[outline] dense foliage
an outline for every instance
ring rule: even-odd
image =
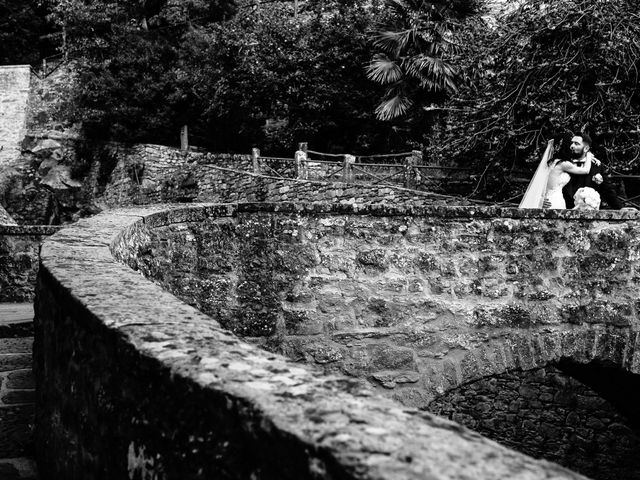
[[[433,157],[452,158],[486,171],[486,198],[497,199],[512,196],[523,189],[523,185],[510,183],[510,179],[520,170],[528,174],[539,159],[548,139],[554,138],[559,142],[574,133],[585,131],[593,137],[596,155],[616,171],[637,171],[640,157],[640,97],[637,90],[640,61],[640,26],[636,0],[571,0],[560,2],[526,0],[494,29],[487,28],[486,23],[470,23],[467,27],[466,49],[459,59],[470,79],[449,104],[440,119],[439,131],[430,138],[430,152]],[[558,155],[567,147],[566,139]]]
[[[390,125],[374,119],[375,103],[382,91],[367,79],[364,67],[370,56],[370,29],[382,10],[376,1],[364,3],[352,0],[308,1],[296,13],[291,2],[228,3],[198,0],[179,2],[168,0],[155,2],[55,0],[55,19],[66,30],[70,57],[75,59],[80,78],[70,119],[82,122],[90,137],[165,143],[177,143],[180,125],[188,124],[193,144],[218,150],[247,152],[252,145],[273,153],[292,151],[298,141],[308,141],[318,149],[363,151],[405,148],[407,139]]]
[[[414,117],[423,104],[442,101],[448,93],[456,92],[460,72],[451,61],[454,54],[461,49],[455,35],[460,20],[472,14],[476,3],[474,0],[438,1],[426,2],[422,0],[389,0],[389,13],[382,31],[376,34],[372,45],[381,51],[375,55],[367,69],[369,78],[387,87],[383,100],[376,109],[377,117],[383,120],[389,120],[410,114]]]
[[[276,2],[262,7],[241,9],[233,19],[190,34],[189,49],[184,55],[185,69],[195,75],[194,90],[206,108],[199,116],[198,141],[212,143],[218,149],[230,148],[245,152],[250,145],[262,146],[264,151],[291,153],[297,142],[308,141],[316,148],[331,150],[387,148],[389,126],[375,120],[373,113],[378,90],[365,76],[364,65],[369,55],[367,29],[376,14],[375,6],[366,8],[353,1],[325,1],[321,2],[307,2],[297,18],[293,14],[291,3]]]
[[[132,0],[125,1],[105,0],[90,2],[82,0],[54,0],[52,4],[53,18],[66,35],[68,56],[72,59],[79,76],[69,114],[71,121],[81,121],[89,138],[171,143],[177,141],[180,126],[189,122],[197,102],[191,93],[190,74],[182,69],[181,53],[184,49],[183,41],[191,31],[232,14],[234,5],[224,0],[191,0],[178,2],[169,0],[144,1]]]
[[[192,144],[218,150],[247,152],[254,145],[271,154],[290,153],[299,141],[308,141],[315,149],[362,153],[424,148],[427,158],[444,163],[456,162],[477,169],[479,182],[475,194],[496,200],[514,197],[525,188],[524,182],[513,183],[513,177],[528,178],[548,139],[559,139],[584,129],[594,137],[597,157],[619,172],[635,172],[640,158],[640,100],[637,90],[640,49],[640,23],[635,0],[569,0],[561,2],[526,0],[506,4],[512,11],[498,22],[488,22],[473,10],[481,3],[470,0],[308,0],[299,2],[266,0],[50,0],[54,21],[65,34],[69,56],[75,60],[81,79],[71,104],[70,119],[82,121],[90,137],[177,144],[181,125],[189,125]]]
[[[53,32],[52,27],[47,21],[46,17],[48,13],[46,6],[42,1],[32,0],[0,0],[0,65],[9,64],[29,64],[36,65],[44,58],[56,53],[53,40],[47,36]]]

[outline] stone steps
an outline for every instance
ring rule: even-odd
[[[34,315],[33,304],[29,303],[0,303],[0,325],[8,325],[21,323],[32,322]]]
[[[33,324],[33,305],[0,303],[0,480],[34,480],[38,478],[34,459],[33,435],[34,419],[34,384],[32,368]]]

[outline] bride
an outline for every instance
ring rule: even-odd
[[[566,209],[566,204],[562,192],[563,187],[571,180],[570,174],[579,175],[586,175],[590,171],[593,157],[590,152],[585,155],[584,164],[581,166],[574,165],[570,160],[564,160],[552,159],[553,151],[553,140],[550,140],[544,155],[531,181],[518,208],[543,208],[543,204],[547,199],[548,203],[548,208],[557,209]]]

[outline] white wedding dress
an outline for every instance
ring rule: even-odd
[[[568,184],[571,179],[571,177],[569,173],[562,171],[551,171],[548,178],[548,179],[545,197],[550,203],[549,209],[566,209],[566,203],[562,191],[563,187]],[[557,165],[558,161],[557,161],[551,166],[551,170]]]

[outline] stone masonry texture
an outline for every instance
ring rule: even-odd
[[[515,368],[531,369],[566,356],[585,362],[595,358],[609,359],[627,371],[640,372],[637,309],[638,222],[633,214],[602,212],[588,216],[573,212],[529,213],[514,209],[440,208],[399,208],[343,206],[302,206],[270,205],[276,216],[241,203],[235,216],[208,221],[202,216],[149,225],[133,232],[120,258],[188,303],[219,320],[222,326],[269,350],[320,366],[327,373],[340,373],[366,381],[409,406],[426,409],[433,398],[462,383]]]
[[[60,231],[43,245],[35,308],[36,448],[42,478],[132,478],[185,479],[209,478],[476,479],[566,479],[583,477],[550,463],[533,459],[498,445],[454,423],[399,404],[376,394],[358,378],[321,374],[320,367],[298,364],[239,339],[220,324],[269,338],[283,326],[282,302],[302,301],[307,292],[294,289],[319,264],[319,256],[306,253],[299,239],[334,242],[327,230],[362,231],[351,223],[374,222],[369,239],[397,231],[380,229],[384,221],[438,216],[438,210],[427,212],[371,208],[357,213],[354,206],[254,205],[202,205],[193,208],[149,207],[142,210],[125,209],[97,216]],[[183,240],[222,252],[231,247],[232,255],[208,256],[206,266],[221,286],[210,285],[211,305],[218,305],[221,313],[208,316],[185,304],[129,267],[154,267],[154,259],[165,261],[154,239],[175,243],[178,238],[165,235],[183,228]],[[376,368],[392,365],[406,372],[402,378],[393,377],[393,382],[412,381],[416,360],[411,347],[390,345],[384,338],[377,351]],[[363,255],[362,270],[374,278],[382,268],[392,268],[393,262],[374,254]],[[233,270],[241,281],[233,287],[235,306],[219,303]],[[189,232],[196,223],[220,234],[218,245]],[[173,262],[189,261],[194,252],[177,243]],[[237,261],[236,250],[256,263],[256,274],[249,273]],[[262,271],[262,264],[274,257],[281,259],[270,280]],[[315,284],[328,286],[334,280],[318,272]],[[473,214],[467,211],[452,214],[454,223]],[[166,280],[181,284],[185,280],[165,274]],[[600,328],[591,324],[576,324],[575,329]],[[331,360],[333,354],[317,352],[318,358]],[[159,278],[164,264],[156,264]]]
[[[60,227],[4,225],[0,224],[0,302],[19,302],[33,300],[35,283],[38,266],[38,258],[40,246],[44,239],[59,229]]]
[[[31,76],[31,69],[29,65],[19,65],[15,66],[0,66],[0,136],[2,140],[0,152],[0,170],[13,164],[20,154],[20,143],[26,134],[27,120],[27,108],[29,96]]]
[[[640,430],[610,404],[589,387],[570,377],[553,365],[526,371],[518,370],[469,383],[453,390],[432,402],[429,409],[435,413],[452,419],[503,444],[536,457],[550,459],[597,480],[640,480]]]
[[[34,460],[33,434],[34,424],[34,386],[32,370],[32,352],[33,338],[28,328],[17,329],[3,328],[0,332],[0,478],[4,480],[36,479]],[[0,321],[4,320],[0,314]],[[7,326],[3,321],[3,326]]]

